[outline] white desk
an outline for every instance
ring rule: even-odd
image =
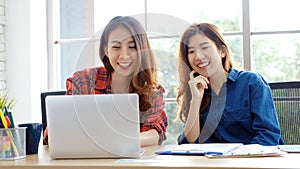
[[[175,168],[220,168],[224,169],[229,168],[245,168],[249,169],[268,168],[274,168],[278,169],[283,168],[300,168],[300,153],[291,153],[281,157],[271,157],[249,158],[234,158],[212,159],[207,158],[203,156],[178,156],[160,155],[156,155],[152,152],[162,147],[158,146],[146,147],[146,151],[143,158],[134,160],[130,159],[83,159],[61,160],[52,160],[48,155],[48,147],[40,147],[38,155],[27,155],[26,159],[24,159],[13,161],[0,161],[0,168],[3,169],[9,168],[12,169],[22,169],[26,168],[35,169],[39,168],[48,169],[52,168],[67,169],[86,169],[84,168],[93,169],[101,169],[124,168],[128,169],[132,168],[137,169],[141,168],[142,169]]]

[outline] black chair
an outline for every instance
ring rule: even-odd
[[[274,102],[278,116],[279,121],[283,138],[285,142],[285,144],[300,144],[300,81],[293,81],[289,82],[279,82],[269,83],[271,89]]]
[[[43,132],[43,136],[44,134],[44,130],[46,129],[47,125],[46,107],[46,102],[45,100],[47,96],[52,95],[65,95],[66,93],[66,91],[51,91],[49,92],[45,92],[41,93],[41,110],[42,116]],[[43,143],[45,146],[44,140]]]

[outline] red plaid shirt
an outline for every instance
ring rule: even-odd
[[[68,95],[85,94],[112,94],[112,77],[110,73],[103,67],[99,67],[97,68],[86,69],[74,73],[73,77],[67,79],[66,86]],[[140,132],[146,131],[150,129],[156,129],[159,134],[159,144],[161,144],[166,138],[165,134],[168,123],[168,119],[164,110],[165,103],[163,97],[164,89],[161,85],[158,90],[161,92],[157,92],[150,96],[151,106],[147,111],[140,112]]]

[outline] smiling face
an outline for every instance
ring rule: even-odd
[[[223,52],[217,48],[214,42],[202,34],[197,33],[190,38],[188,42],[188,60],[190,64],[195,71],[203,76],[208,77],[212,76],[213,75],[220,70],[223,71],[222,61],[222,57],[226,57],[225,56],[224,52]]]
[[[110,34],[108,39],[108,43],[107,47],[106,54],[109,59],[109,61],[112,66],[114,70],[114,74],[126,77],[131,77],[136,69],[138,64],[137,47],[135,42],[131,34],[126,28],[122,27],[117,27],[117,28],[113,30]]]

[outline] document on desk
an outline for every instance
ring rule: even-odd
[[[282,151],[276,146],[265,146],[257,144],[246,144],[248,145],[243,145],[229,152],[225,153],[221,155],[217,154],[206,154],[205,156],[209,158],[238,158],[257,157],[262,157],[281,156],[287,154],[286,152]]]
[[[201,144],[186,144],[176,145],[175,147],[164,149],[159,150],[155,152],[156,154],[163,155],[208,155],[212,154],[217,155],[222,155],[227,153],[243,145],[242,143],[205,143]]]
[[[278,145],[278,148],[282,151],[290,153],[300,153],[300,144],[294,144],[292,145]]]
[[[235,157],[233,158],[242,157],[256,157],[277,156],[281,156],[287,153],[282,151],[276,146],[265,146],[257,144],[247,144],[245,145],[241,143],[204,143],[202,144],[183,144],[174,146],[170,148],[162,149],[159,150],[155,152],[156,154],[163,155],[203,155],[209,158],[230,158]]]

